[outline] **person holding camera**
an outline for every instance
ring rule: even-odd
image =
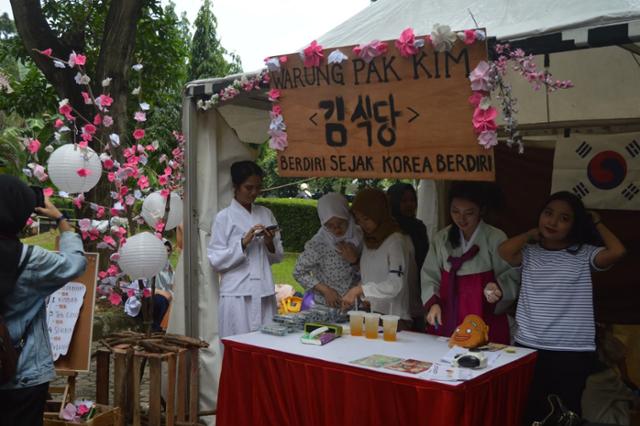
[[[220,273],[219,328],[219,336],[224,337],[258,330],[263,324],[270,323],[276,311],[275,287],[273,281],[270,265],[281,261],[283,257],[283,248],[279,235],[277,223],[273,214],[268,208],[253,204],[261,191],[263,171],[257,164],[251,161],[239,161],[231,165],[231,176],[234,189],[234,196],[229,207],[222,210],[217,214],[212,227],[211,238],[208,248],[208,257],[215,271]]]
[[[74,232],[66,217],[41,192],[29,187],[16,177],[0,174],[0,329],[7,331],[11,339],[0,339],[3,361],[8,355],[18,356],[14,372],[10,364],[1,363],[0,396],[0,425],[42,425],[49,380],[55,379],[55,374],[46,320],[46,298],[58,289],[84,272],[87,265],[81,238]],[[34,211],[56,221],[60,232],[59,253],[54,253],[40,247],[23,245],[19,239],[19,234]]]

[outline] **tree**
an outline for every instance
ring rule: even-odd
[[[199,11],[195,23],[196,30],[192,41],[189,79],[194,80],[203,78],[218,77],[222,77],[231,74],[242,72],[241,59],[234,53],[229,53],[221,44],[217,34],[217,20],[213,12],[211,0],[205,0]],[[231,63],[225,59],[225,55],[231,56]]]

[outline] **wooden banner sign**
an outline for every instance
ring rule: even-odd
[[[411,57],[402,57],[393,41],[389,40],[387,52],[367,63],[352,52],[353,46],[341,47],[340,51],[349,58],[343,62],[329,64],[326,57],[336,49],[324,49],[324,58],[319,67],[305,68],[299,53],[291,54],[270,76],[271,89],[280,89],[281,96],[279,100],[288,138],[288,147],[278,155],[278,169],[281,176],[355,177],[366,178],[411,178],[477,180],[494,180],[495,166],[493,152],[479,145],[472,123],[474,108],[467,100],[472,93],[468,76],[480,61],[488,59],[486,42],[477,41],[469,46],[458,40],[449,52],[437,52],[428,44]]]

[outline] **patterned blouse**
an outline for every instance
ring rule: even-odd
[[[334,247],[327,244],[315,236],[305,244],[305,248],[298,258],[293,273],[294,278],[307,290],[313,289],[318,283],[322,283],[336,290],[342,296],[360,279],[356,269],[349,264],[337,251]],[[314,290],[314,302],[324,305],[325,301],[321,293]]]

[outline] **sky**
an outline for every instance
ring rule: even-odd
[[[262,68],[264,57],[292,53],[307,45],[313,40],[327,32],[364,8],[369,4],[369,0],[262,0],[213,0],[213,9],[218,21],[218,35],[224,47],[239,54],[245,71],[252,71]],[[177,13],[186,12],[189,20],[193,25],[202,0],[175,0]],[[0,14],[6,12],[12,15],[9,0],[0,0]],[[164,5],[169,1],[163,0]]]

